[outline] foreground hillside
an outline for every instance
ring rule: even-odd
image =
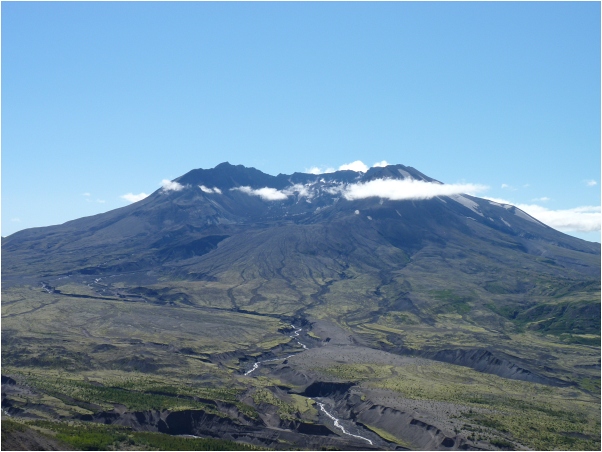
[[[114,211],[52,227],[25,230],[2,240],[2,412],[75,447],[99,424],[112,424],[108,443],[124,449],[141,432],[169,435],[194,435],[277,449],[600,449],[600,245],[569,237],[545,226],[517,208],[466,195],[433,196],[427,199],[394,199],[390,196],[357,195],[358,190],[390,182],[439,188],[442,184],[403,164],[371,169],[367,174],[345,171],[319,176],[304,174],[269,176],[251,168],[222,164],[211,170],[193,170],[142,201]],[[75,420],[82,424],[67,435],[61,422]]]

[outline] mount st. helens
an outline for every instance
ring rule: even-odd
[[[600,418],[600,245],[573,238],[546,226],[515,207],[463,194],[416,196],[357,196],[357,188],[384,181],[433,187],[443,194],[446,186],[410,167],[400,165],[316,175],[301,174],[270,176],[252,168],[223,163],[215,168],[192,170],[137,203],[106,213],[51,227],[28,229],[2,240],[2,372],[15,384],[3,386],[3,408],[13,415],[100,421],[171,434],[210,435],[275,448],[524,448],[599,448]]]

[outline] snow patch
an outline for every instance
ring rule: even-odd
[[[398,172],[406,179],[413,179],[413,176],[412,178],[411,174],[404,170],[400,169],[398,169]]]
[[[521,210],[517,208],[516,208],[514,212],[515,215],[521,218],[534,223],[541,223],[535,219],[527,214]]]
[[[479,211],[479,207],[477,203],[461,195],[451,195],[450,198],[471,210],[472,211],[482,217],[484,217],[484,215]]]

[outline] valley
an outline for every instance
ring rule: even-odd
[[[32,432],[79,449],[94,442],[96,448],[159,450],[194,450],[232,448],[372,450],[600,450],[600,246],[553,231],[515,208],[472,197],[398,201],[375,198],[347,200],[332,188],[382,177],[434,181],[410,167],[393,165],[363,173],[344,171],[318,177],[304,174],[269,176],[250,168],[223,164],[211,170],[194,170],[176,180],[184,189],[158,192],[126,208],[52,227],[23,231],[2,240],[2,417]],[[267,187],[293,194],[274,202],[245,192]],[[220,188],[220,193],[201,190],[199,186]]]

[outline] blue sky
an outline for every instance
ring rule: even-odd
[[[503,199],[542,215],[555,225],[570,220],[573,235],[600,242],[600,6],[599,2],[401,3],[56,3],[2,2],[2,236],[26,228],[54,224],[128,205],[122,195],[154,192],[164,179],[173,179],[195,168],[210,168],[224,161],[252,166],[270,174],[332,168],[359,160],[370,166],[383,160],[411,166],[445,183],[469,183],[489,186],[480,196]]]

